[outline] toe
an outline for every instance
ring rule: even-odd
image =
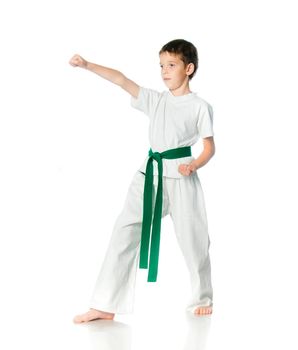
[[[194,314],[199,315],[208,315],[212,313],[212,307],[198,307],[194,310]]]

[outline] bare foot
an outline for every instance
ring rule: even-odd
[[[210,306],[199,306],[201,307],[197,307],[194,312],[195,315],[207,315],[212,314],[212,307]]]
[[[113,313],[106,312],[90,308],[91,309],[87,312],[83,314],[75,316],[73,320],[74,323],[78,323],[87,322],[92,320],[99,319],[113,320],[115,314]]]

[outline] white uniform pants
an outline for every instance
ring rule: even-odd
[[[107,250],[95,286],[89,305],[92,308],[117,314],[133,313],[135,283],[138,266],[141,235],[143,208],[143,198],[145,175],[138,170],[135,174],[129,187],[122,212],[116,220]],[[211,269],[209,255],[209,239],[204,197],[198,176],[196,172],[179,179],[163,177],[163,204],[162,217],[170,214],[172,219],[176,236],[190,274],[192,296],[187,305],[186,310],[192,312],[198,306],[212,306],[212,298]],[[157,190],[158,176],[154,175],[154,203]]]

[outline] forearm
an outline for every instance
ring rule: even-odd
[[[213,156],[215,153],[215,148],[207,148],[209,149],[204,149],[199,156],[199,157],[193,160],[193,164],[195,165],[196,169],[198,169],[200,168],[209,162],[209,161]]]
[[[110,81],[115,84],[120,85],[121,85],[124,77],[123,73],[117,70],[103,66],[94,63],[88,62],[84,68],[100,76],[105,79]]]

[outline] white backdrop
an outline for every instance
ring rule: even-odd
[[[298,308],[297,259],[297,137],[297,36],[297,24],[293,1],[176,1],[149,2],[141,1],[2,1],[0,7],[1,58],[0,71],[0,177],[1,231],[0,254],[1,278],[1,341],[7,350],[30,344],[31,348],[69,346],[79,328],[72,328],[72,316],[88,310],[88,303],[116,218],[120,212],[132,177],[148,152],[148,117],[130,106],[130,95],[120,88],[92,73],[69,65],[68,61],[76,52],[92,62],[117,69],[140,85],[163,91],[166,87],[161,80],[158,52],[165,43],[180,37],[194,43],[199,52],[199,68],[189,87],[213,106],[216,153],[210,162],[198,172],[205,194],[211,241],[210,249],[214,292],[214,312],[207,348],[252,349],[276,348],[297,349],[295,327]],[[190,287],[186,268],[175,238],[170,216],[163,219],[158,284],[146,283],[147,270],[139,270],[137,279],[135,315],[122,318],[124,323],[140,317],[139,329],[134,328],[134,349],[165,348],[170,334],[178,349],[180,343],[169,329],[150,342],[145,328],[154,321],[167,317],[178,320],[187,300]],[[193,147],[193,154],[199,155],[200,142]],[[80,340],[84,345],[87,341],[83,335]],[[149,342],[142,343],[144,335]]]

